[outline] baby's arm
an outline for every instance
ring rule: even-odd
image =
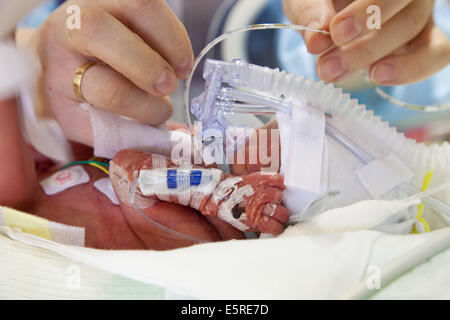
[[[284,188],[283,177],[278,174],[271,174],[253,173],[240,177],[227,175],[216,169],[205,169],[195,166],[188,170],[186,166],[179,166],[173,163],[170,158],[159,155],[146,154],[138,151],[128,150],[123,150],[116,155],[110,164],[110,170],[112,183],[117,194],[122,203],[129,203],[129,189],[140,174],[142,184],[136,184],[136,195],[134,202],[139,206],[146,207],[145,203],[150,199],[167,201],[196,209],[208,217],[216,217],[228,223],[241,231],[253,231],[266,233],[279,234],[283,231],[283,225],[289,218],[289,211],[281,205],[282,192]],[[191,175],[191,179],[180,178],[185,174]],[[192,179],[193,175],[197,176],[197,185]],[[151,181],[158,181],[152,185]]]
[[[19,122],[19,116],[15,98],[8,100],[0,100],[0,111],[1,109],[0,123],[0,205],[13,207],[20,209],[25,207],[32,200],[36,190],[37,184],[34,163],[31,151],[25,141],[22,134]]]

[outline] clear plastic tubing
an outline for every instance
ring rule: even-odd
[[[364,163],[367,164],[372,161],[375,160],[372,156],[362,149],[347,136],[343,134],[331,124],[327,120],[326,130],[325,128],[326,134],[332,138],[346,148],[350,152],[354,155]],[[423,203],[433,209],[439,214],[443,212],[446,216],[442,216],[448,223],[450,216],[450,206],[446,204],[432,196],[429,196],[422,199]],[[409,195],[416,194],[422,192],[420,190],[409,183],[404,182],[397,186],[402,191]]]
[[[258,105],[254,106],[246,104],[242,104],[232,103],[228,101],[224,102],[226,107],[224,111],[231,113],[241,113],[258,115],[263,114],[273,114],[277,112],[281,112],[291,116],[291,107],[276,99],[258,96],[251,93],[243,92],[233,89],[226,89],[227,98],[239,99],[253,102]],[[327,120],[325,130],[327,135],[344,147],[361,161],[365,164],[367,164],[376,159],[356,144],[352,139],[341,132]],[[423,199],[424,204],[435,210],[438,214],[443,212],[446,216],[441,216],[447,221],[449,221],[450,213],[450,206],[431,196],[428,196]],[[402,191],[409,195],[422,192],[419,189],[406,182],[403,182],[397,187]]]
[[[252,25],[227,32],[218,37],[211,42],[203,49],[195,60],[194,65],[190,74],[186,80],[185,86],[184,97],[184,101],[186,114],[190,131],[193,133],[194,131],[190,117],[190,88],[195,71],[202,60],[208,53],[214,47],[234,34],[239,33],[258,30],[279,29],[291,29],[301,31],[309,31],[329,35],[330,33],[326,31],[307,27],[299,25],[285,24],[259,24],[255,25]]]
[[[222,107],[224,112],[237,113],[264,114],[268,114],[276,112],[289,112],[284,104],[274,99],[268,97],[253,95],[253,94],[231,89],[234,98],[216,102],[218,106]],[[204,48],[196,59],[192,70],[185,84],[184,101],[188,124],[192,134],[194,130],[190,116],[190,102],[189,93],[192,80],[195,71],[202,60],[213,47],[236,33],[258,30],[275,29],[291,29],[315,32],[325,34],[329,34],[329,32],[297,25],[283,24],[259,24],[241,28],[228,32],[216,38]],[[372,156],[366,152],[350,139],[335,128],[327,121],[326,131],[328,135],[340,143],[362,161],[366,164],[374,160]],[[447,221],[449,221],[450,213],[450,206],[431,196],[423,199],[424,203],[435,210],[439,214]],[[446,109],[449,107],[448,103],[438,106],[415,106],[401,102],[389,99],[392,103],[409,108],[424,111],[436,111]],[[420,190],[408,183],[402,183],[399,188],[408,194],[418,193]],[[231,100],[237,100],[252,101],[254,105],[237,104]],[[259,104],[263,101],[274,109],[263,109]],[[221,93],[226,95],[230,93],[223,88]],[[391,98],[384,95],[381,96],[386,99]],[[254,107],[254,112],[248,109]],[[441,215],[446,213],[447,217]],[[375,89],[378,88],[372,84]],[[381,92],[377,91],[378,95]]]

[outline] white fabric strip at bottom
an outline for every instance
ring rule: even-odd
[[[63,244],[71,245],[75,246],[84,247],[85,243],[85,228],[80,227],[70,226],[50,221],[49,226],[50,231],[53,241]]]
[[[44,232],[48,231],[52,240],[58,243],[63,244],[83,247],[85,244],[85,228],[81,227],[67,225],[47,220],[20,212],[12,209],[0,207],[0,227],[18,227],[17,224],[30,230],[34,230],[40,232]],[[11,213],[9,218],[10,226],[4,216],[6,211]],[[34,224],[34,219],[38,219],[40,221],[45,221],[44,224],[38,225]]]
[[[26,268],[41,249],[32,246],[40,247],[67,258],[67,264],[73,263],[87,265],[102,271],[119,275],[138,281],[167,288],[177,293],[191,297],[217,299],[336,299],[341,297],[364,277],[371,274],[372,266],[384,267],[421,244],[434,239],[440,235],[442,231],[422,235],[394,236],[372,231],[360,231],[338,234],[329,234],[309,236],[279,237],[272,239],[221,242],[198,245],[178,250],[158,251],[97,250],[59,245],[55,243],[26,235],[8,232],[8,236],[21,242],[21,252],[26,252],[26,257],[20,258],[14,255],[8,259],[18,265],[24,266],[24,272],[31,277],[30,287],[39,282],[40,277],[47,277],[46,286],[53,284],[52,272],[41,275],[33,274],[33,268]],[[425,297],[432,298],[448,298],[448,289],[450,285],[450,274],[442,271],[450,268],[450,250],[446,250],[407,273],[398,280],[393,285],[369,292],[384,298],[400,297],[405,298]],[[7,256],[8,250],[17,250],[14,243],[5,238],[0,229],[0,245],[3,256]],[[91,280],[83,277],[80,290],[75,292],[81,294],[90,288]],[[229,271],[243,265],[264,265],[265,268],[241,268],[238,275]],[[49,266],[57,256],[50,255],[45,263]],[[43,298],[51,293],[43,288]],[[73,294],[66,290],[59,294]],[[11,274],[11,279],[21,274]],[[5,281],[11,282],[7,273]],[[275,271],[267,273],[267,269]],[[412,286],[418,290],[411,290]]]

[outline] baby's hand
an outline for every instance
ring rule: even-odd
[[[261,232],[276,235],[281,234],[284,230],[283,224],[288,221],[290,214],[288,210],[281,204],[282,198],[282,192],[285,188],[282,177],[279,173],[267,174],[256,172],[241,177],[242,181],[237,184],[233,191],[218,207],[218,216],[229,222],[229,220],[235,219],[249,228],[245,231]]]
[[[315,55],[330,50],[319,58],[317,65],[317,72],[320,78],[329,82],[338,81],[359,70],[368,68],[372,81],[385,85],[393,85],[413,83],[423,80],[450,64],[450,44],[445,34],[434,25],[432,17],[434,0],[399,0],[393,1],[365,0],[284,0],[284,10],[293,23],[299,24],[310,27],[330,31],[331,36],[310,32],[302,33],[309,51]],[[376,5],[380,10],[380,29],[369,29],[367,21],[375,13],[367,10],[372,5]]]

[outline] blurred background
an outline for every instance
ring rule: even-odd
[[[282,0],[166,0],[184,23],[191,39],[195,55],[199,54],[206,44],[222,33],[254,23],[264,23],[289,22],[282,12]],[[229,61],[235,58],[241,58],[253,63],[281,69],[297,75],[318,79],[315,73],[315,56],[309,54],[302,39],[295,30],[267,30],[251,32],[234,36],[213,50],[208,58],[222,59]],[[337,84],[370,109],[410,137],[420,141],[448,141],[450,137],[450,110],[445,111],[424,113],[399,107],[378,96],[358,73],[346,80]],[[450,101],[450,65],[428,80],[418,84],[383,88],[390,95],[398,99],[409,103],[425,105],[440,104]],[[437,0],[434,17],[436,24],[450,36],[450,0]],[[40,24],[48,13],[64,1],[58,0],[51,0],[35,10],[21,25],[36,26]],[[178,91],[172,96],[175,113],[172,120],[185,123],[186,117],[183,102],[184,81],[180,81]],[[203,89],[204,82],[201,76],[202,64],[200,64],[194,78],[191,90],[191,98],[199,95]]]

